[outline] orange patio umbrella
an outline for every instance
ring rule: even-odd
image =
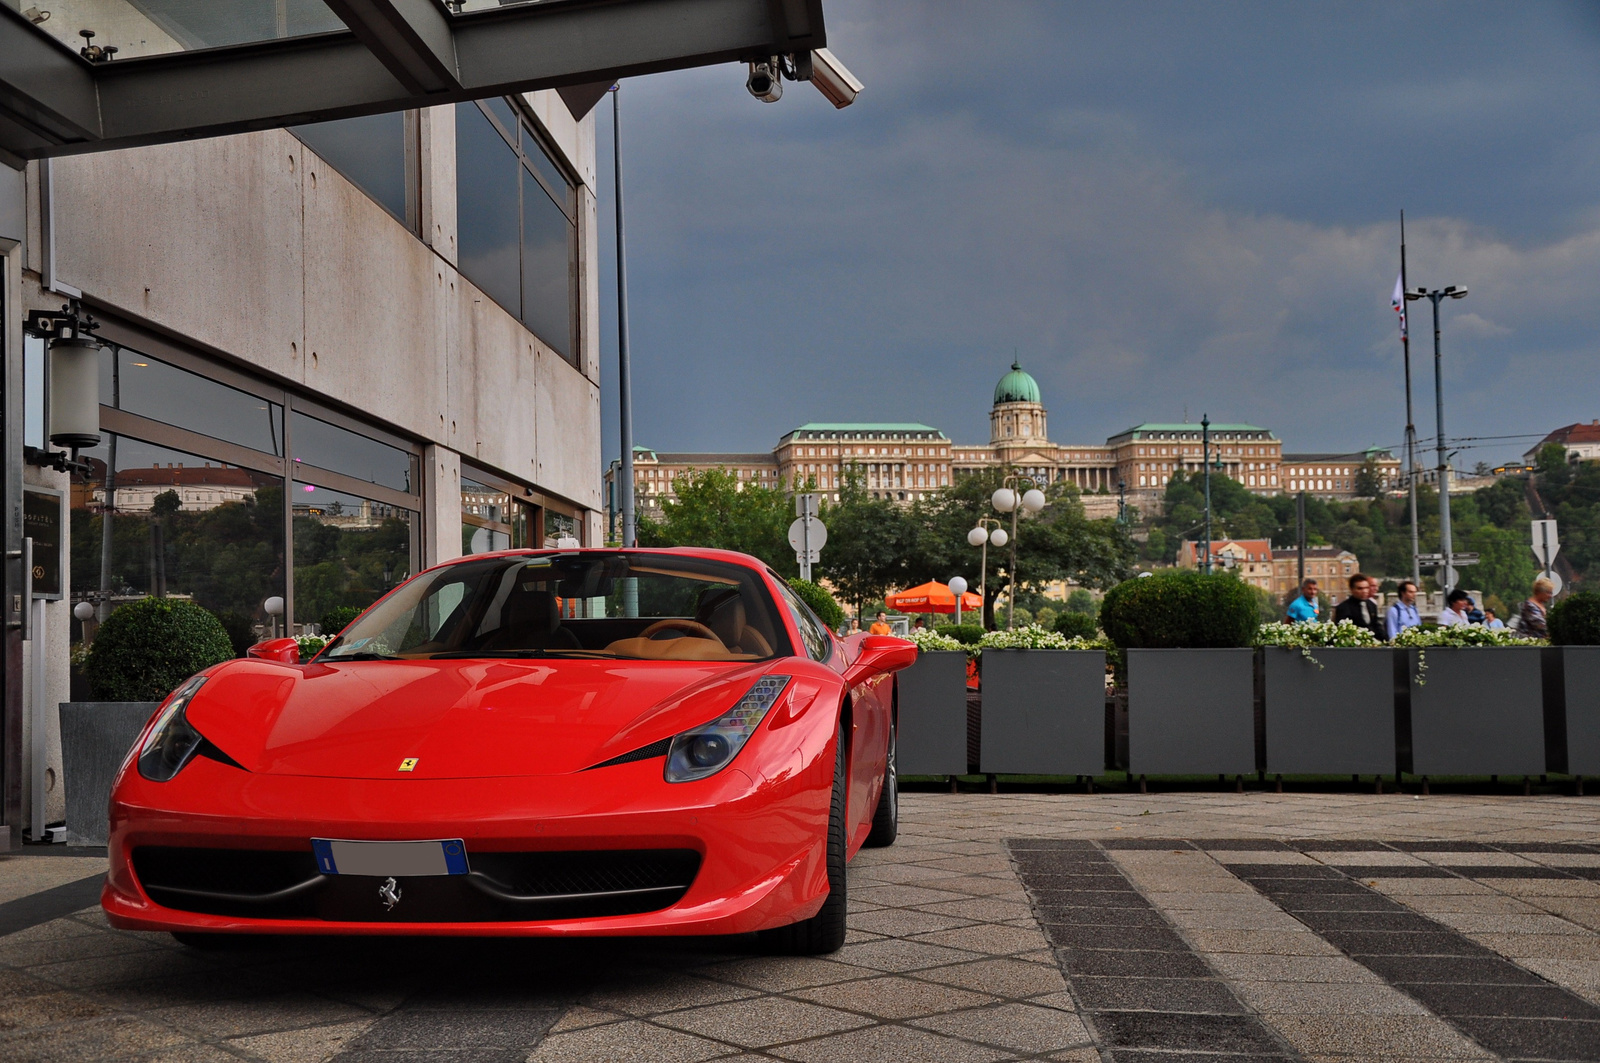
[[[903,613],[954,613],[956,609],[955,596],[944,583],[930,582],[919,586],[887,595],[884,601],[887,607]],[[961,597],[961,610],[965,612],[982,610],[982,600],[976,593],[966,592]]]

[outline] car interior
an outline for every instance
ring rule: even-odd
[[[432,582],[407,595],[403,589],[350,628],[326,654],[329,660],[357,656],[433,657],[577,655],[672,661],[756,660],[792,652],[775,603],[755,571],[702,559],[609,554],[502,557],[458,564],[417,579]]]

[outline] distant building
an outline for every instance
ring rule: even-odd
[[[1287,453],[1283,455],[1281,471],[1285,492],[1294,493],[1305,492],[1315,497],[1332,500],[1348,500],[1363,496],[1357,487],[1358,477],[1365,463],[1370,459],[1375,464],[1381,488],[1386,492],[1395,489],[1402,481],[1401,461],[1385,448],[1371,447],[1364,451],[1351,453]]]
[[[778,487],[778,464],[772,453],[735,453],[659,452],[643,446],[635,446],[634,453],[635,503],[639,512],[659,516],[662,502],[676,498],[675,483],[691,473],[718,470],[726,471],[741,483],[771,488]],[[606,497],[612,500],[607,508],[616,511],[614,483],[621,464],[614,460],[606,472]]]
[[[1318,580],[1320,591],[1336,604],[1349,596],[1348,578],[1359,570],[1358,557],[1350,551],[1327,545],[1321,546],[1308,546],[1305,550],[1305,578]],[[1272,593],[1284,603],[1299,587],[1298,551],[1293,548],[1277,548],[1272,551],[1274,574]]]
[[[1219,539],[1211,542],[1211,571],[1234,571],[1246,582],[1269,591],[1274,589],[1275,571],[1273,561],[1273,549],[1269,539],[1238,540],[1232,539]],[[1177,558],[1177,567],[1192,569],[1199,567],[1204,544],[1186,539],[1181,543]]]
[[[1589,423],[1575,423],[1552,431],[1546,437],[1524,454],[1523,458],[1526,465],[1536,465],[1539,452],[1544,446],[1554,443],[1566,448],[1568,462],[1600,459],[1600,420],[1593,420]]]
[[[779,480],[790,490],[813,482],[817,491],[837,501],[841,478],[847,469],[859,471],[870,496],[898,501],[913,501],[951,483],[951,442],[941,431],[920,423],[807,423],[782,436],[773,452],[779,468]]]
[[[180,512],[204,512],[230,502],[241,502],[254,498],[259,487],[278,482],[275,478],[233,466],[205,463],[199,466],[178,463],[164,467],[121,469],[116,473],[114,485],[116,512],[143,513],[153,510],[156,497],[169,492],[177,494]],[[97,511],[104,508],[104,462],[97,461],[92,464],[99,482],[91,482],[87,497],[88,507]]]

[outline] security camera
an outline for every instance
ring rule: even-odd
[[[853,102],[864,86],[831,52],[824,48],[814,50],[811,55],[812,74],[810,80],[836,108],[844,108]]]
[[[767,59],[750,63],[746,87],[750,94],[762,102],[776,103],[782,96],[781,63],[777,56]]]

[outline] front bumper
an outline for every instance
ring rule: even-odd
[[[737,934],[783,925],[815,914],[827,892],[823,842],[827,826],[831,756],[804,758],[798,750],[780,765],[737,765],[699,783],[665,784],[658,758],[562,776],[437,780],[338,779],[257,775],[198,757],[170,783],[151,783],[129,768],[116,783],[111,804],[110,867],[101,902],[113,926],[133,930],[361,934],[545,935]],[[503,918],[505,910],[468,919],[419,921],[403,900],[392,909],[338,907],[276,918],[201,912],[171,894],[146,890],[135,867],[134,851],[165,848],[309,852],[312,837],[382,840],[462,838],[470,861],[474,853],[503,862],[515,854],[585,851],[691,850],[699,856],[699,867],[682,896],[660,910],[563,918],[546,906],[538,919]],[[441,880],[413,878],[413,897],[438,896]],[[347,881],[336,886],[346,896],[359,884]]]

